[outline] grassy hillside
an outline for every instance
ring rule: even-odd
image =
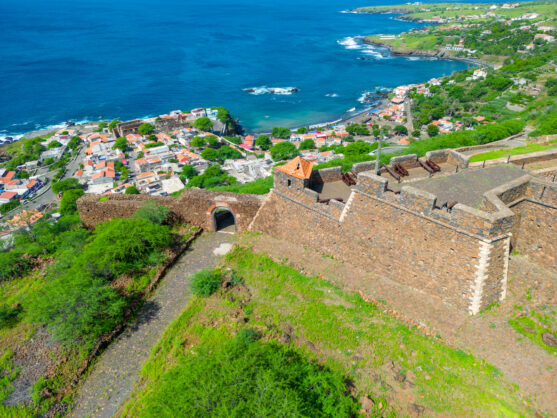
[[[231,399],[221,399],[217,390],[229,376],[218,368],[239,367],[249,360],[231,350],[224,364],[220,348],[238,339],[244,340],[246,333],[258,340],[256,344],[270,346],[275,355],[291,350],[299,361],[311,365],[320,364],[330,375],[328,381],[347,382],[346,393],[358,401],[368,414],[387,416],[416,413],[464,416],[521,416],[533,413],[517,392],[518,388],[508,383],[496,368],[462,351],[448,346],[437,338],[425,336],[384,312],[381,307],[364,301],[359,295],[343,291],[321,279],[306,276],[291,268],[244,248],[236,248],[228,257],[217,273],[226,282],[210,298],[197,297],[191,301],[180,316],[167,330],[143,368],[140,384],[122,411],[123,416],[155,416],[175,416],[180,414],[180,403],[171,400],[171,383],[177,387],[192,388],[205,403],[201,407],[216,410]],[[192,364],[203,365],[208,360],[216,372],[209,378],[191,370]],[[241,400],[251,406],[257,400],[246,394]],[[165,394],[168,401],[164,408],[156,408]],[[336,416],[348,416],[341,412]]]

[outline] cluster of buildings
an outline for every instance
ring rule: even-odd
[[[14,200],[22,200],[28,198],[37,192],[43,185],[43,181],[36,178],[22,178],[24,179],[17,178],[17,171],[10,171],[0,168],[0,205],[6,204]]]

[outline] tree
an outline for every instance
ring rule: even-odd
[[[205,116],[198,119],[194,122],[194,128],[195,128],[202,131],[209,131],[213,128],[213,124],[211,120],[209,118]]]
[[[138,132],[142,135],[149,135],[154,132],[155,128],[154,126],[149,123],[142,123],[138,128]]]
[[[216,136],[210,135],[209,134],[206,138],[207,144],[211,147],[215,148],[218,146],[219,142]]]
[[[352,135],[356,135],[363,136],[369,135],[369,131],[368,128],[364,125],[360,125],[356,123],[347,126],[346,131]]]
[[[182,170],[181,174],[187,178],[188,179],[190,179],[196,176],[197,174],[196,170],[195,169],[192,165],[185,165],[182,169]]]
[[[403,125],[396,125],[394,129],[395,134],[402,135],[407,135],[408,133],[408,132],[407,128]]]
[[[433,124],[431,124],[427,126],[427,132],[430,137],[434,137],[438,135],[440,130],[439,127]]]
[[[67,190],[75,189],[79,189],[83,187],[79,184],[78,178],[69,178],[56,182],[55,181],[52,185],[52,191],[55,193],[59,193],[64,192]]]
[[[412,136],[415,138],[420,138],[421,136],[421,131],[419,130],[415,130],[412,132]]]
[[[381,129],[384,136],[388,136],[390,132],[390,126],[386,125],[384,125]]]
[[[306,134],[308,131],[309,130],[305,127],[302,127],[298,128],[296,132],[299,134]]]
[[[125,194],[139,194],[139,191],[135,185],[130,185],[132,186],[127,187],[125,191]]]
[[[188,182],[187,187],[190,188],[194,187],[205,188],[209,188],[222,185],[230,185],[236,183],[236,178],[228,175],[221,169],[219,165],[214,165],[207,168],[203,174],[194,177]]]
[[[240,145],[242,143],[242,139],[239,137],[234,137],[226,136],[225,138],[229,141],[237,145]]]
[[[118,149],[124,152],[128,149],[128,143],[126,138],[124,137],[121,137],[117,138],[112,148],[114,149]]]
[[[215,161],[218,157],[218,151],[212,148],[207,148],[202,151],[201,156],[203,159],[211,161]]]
[[[372,131],[373,136],[377,139],[379,138],[381,134],[381,130],[377,127],[373,128],[373,133]]]
[[[29,173],[27,171],[23,170],[19,170],[17,173],[17,177],[21,179],[26,179],[30,177]]]
[[[273,146],[270,150],[271,156],[274,161],[279,161],[287,159],[291,159],[297,156],[298,152],[294,144],[287,142],[282,142]]]
[[[79,144],[81,144],[82,141],[80,137],[78,136],[73,136],[68,143],[68,148],[72,149],[73,150],[77,148]]]
[[[190,145],[193,147],[197,148],[201,148],[206,145],[206,141],[203,137],[197,136],[196,136],[190,141]]]
[[[315,143],[313,139],[307,139],[303,141],[302,141],[299,146],[299,150],[309,150],[314,149],[316,148]]]
[[[287,128],[283,127],[274,127],[272,130],[272,136],[278,138],[286,139],[290,137],[291,133],[291,130]]]
[[[115,119],[111,121],[108,126],[109,131],[113,131],[118,124],[122,122],[122,121]]]
[[[254,144],[262,150],[267,150],[272,146],[272,142],[267,135],[259,135],[256,139]]]
[[[229,146],[221,146],[217,151],[218,159],[222,160],[229,159],[238,159],[242,158],[242,154],[237,150]]]
[[[76,202],[85,192],[81,189],[72,189],[64,191],[62,198],[60,202],[60,213],[63,215],[71,215],[77,211],[77,206]]]
[[[54,148],[58,148],[62,146],[63,145],[59,142],[55,140],[48,144],[47,149],[49,149],[49,150]]]

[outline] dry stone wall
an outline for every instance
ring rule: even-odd
[[[93,228],[99,223],[118,217],[130,217],[148,201],[152,200],[169,208],[174,216],[181,221],[190,223],[212,232],[215,228],[213,212],[218,208],[227,208],[234,214],[238,233],[246,230],[260,208],[262,201],[262,197],[254,195],[192,189],[186,191],[177,198],[141,195],[111,195],[101,198],[97,195],[86,195],[78,200],[77,205],[82,220],[87,227]]]

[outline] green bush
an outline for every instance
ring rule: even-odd
[[[274,181],[273,176],[269,176],[262,179],[258,179],[251,182],[241,184],[239,183],[231,185],[223,186],[219,186],[210,188],[209,190],[222,191],[237,193],[242,194],[256,194],[260,195],[267,194],[274,185]]]
[[[209,131],[213,128],[213,124],[211,120],[207,117],[201,117],[194,122],[194,127],[199,130],[204,131]]]
[[[221,284],[221,277],[219,273],[208,269],[204,269],[194,274],[191,278],[191,288],[193,293],[199,296],[206,297],[210,296],[212,294],[217,290],[218,290]]]
[[[63,215],[70,215],[77,212],[77,206],[76,202],[80,197],[84,195],[84,191],[81,189],[71,189],[64,191],[62,198],[60,201],[60,213]]]
[[[23,253],[21,251],[13,250],[15,251],[4,252],[0,252],[0,282],[2,281],[14,279],[20,277],[28,271],[30,270],[33,265],[33,261]]]
[[[358,415],[358,404],[349,394],[346,380],[341,374],[307,360],[292,348],[283,347],[277,343],[246,342],[242,338],[240,343],[234,341],[215,347],[203,346],[195,349],[196,355],[182,356],[176,366],[164,374],[143,400],[139,415],[143,417],[176,416],[272,416],[345,417]]]
[[[156,202],[151,200],[147,202],[135,213],[135,217],[142,218],[147,220],[155,224],[160,225],[164,223],[167,220],[170,210],[166,207],[162,205],[158,205]]]
[[[78,189],[83,188],[79,183],[78,179],[71,177],[73,178],[69,178],[53,183],[52,186],[52,190],[54,193],[58,193],[63,192],[67,190],[74,189]]]

